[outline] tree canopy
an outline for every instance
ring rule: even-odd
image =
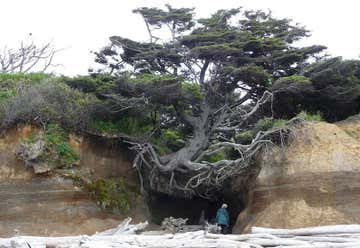
[[[272,89],[275,95],[274,108],[276,115],[284,117],[291,117],[302,110],[310,112],[321,112],[325,119],[332,122],[342,120],[350,116],[360,112],[360,60],[344,60],[339,56],[334,58],[327,58],[312,64],[304,68],[300,75],[296,75],[289,77],[285,77],[278,80],[273,85]]]

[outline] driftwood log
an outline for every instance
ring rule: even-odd
[[[277,229],[254,227],[251,234],[230,235],[212,234],[202,230],[198,231],[182,233],[154,235],[140,234],[136,234],[147,226],[147,222],[134,225],[129,224],[132,219],[128,218],[116,228],[95,234],[91,236],[84,235],[80,236],[58,237],[44,237],[22,236],[0,239],[0,248],[96,248],[100,247],[105,248],[137,248],[141,247],[148,248],[175,248],[179,247],[188,248],[262,248],[268,247],[283,248],[339,248],[360,247],[360,225],[343,225],[325,226],[294,229]]]

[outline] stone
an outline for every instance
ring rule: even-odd
[[[41,174],[45,173],[50,172],[52,168],[45,162],[41,161],[40,160],[41,155],[43,155],[45,148],[45,143],[43,139],[42,138],[38,138],[35,142],[21,142],[17,145],[16,150],[15,152],[19,159],[23,160],[26,166],[28,167],[32,167],[34,170],[35,174]]]
[[[312,226],[360,223],[360,119],[351,119],[353,120],[332,124],[321,122],[312,122],[308,123],[296,133],[296,138],[285,151],[275,147],[261,155],[257,163],[261,169],[257,177],[251,180],[246,209],[241,212],[233,229],[234,233],[249,232],[252,226],[259,226],[277,228],[296,228]]]
[[[139,196],[133,206],[128,213],[117,213],[107,210],[103,210],[90,198],[89,194],[73,184],[72,180],[61,177],[51,173],[38,175],[35,168],[24,167],[24,162],[15,155],[16,148],[20,141],[34,132],[41,132],[37,128],[27,125],[9,129],[0,139],[0,237],[7,237],[17,235],[61,236],[66,235],[90,234],[117,226],[120,221],[128,216],[132,217],[136,223],[150,219],[144,198]],[[108,144],[104,141],[100,142],[93,138],[81,136],[76,139],[76,148],[80,156],[79,169],[90,170],[99,178],[122,177],[130,183],[137,184],[137,173],[132,168],[125,150],[120,147],[114,145],[114,143]]]

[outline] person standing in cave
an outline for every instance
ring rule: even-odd
[[[228,232],[230,222],[229,219],[229,215],[227,209],[227,204],[223,203],[221,209],[220,207],[217,211],[216,218],[216,222],[221,228],[221,233],[223,234],[227,234]]]

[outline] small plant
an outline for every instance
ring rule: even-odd
[[[309,113],[305,111],[302,111],[296,116],[307,121],[323,121],[323,120],[322,116],[320,112],[313,113]]]
[[[224,151],[220,151],[218,152],[217,152],[213,154],[212,155],[207,157],[205,160],[211,163],[214,163],[218,161],[223,160],[226,158],[226,152]]]
[[[254,136],[254,132],[252,130],[248,130],[248,131],[241,132],[235,135],[235,140],[237,143],[244,144],[250,144]]]
[[[118,123],[114,122],[115,121],[103,120],[97,119],[92,122],[92,128],[93,128],[97,131],[104,134],[115,134],[121,132]]]
[[[126,214],[130,209],[131,198],[131,194],[128,188],[125,183],[122,179],[98,179],[87,183],[83,186],[88,190],[99,206],[100,206],[104,209],[109,208],[113,209],[117,209]]]
[[[254,130],[255,132],[264,131],[268,130],[272,128],[274,124],[274,119],[272,118],[266,117],[264,118],[259,120],[255,125]]]
[[[68,143],[68,136],[66,132],[61,128],[57,125],[53,124],[49,124],[45,132],[44,137],[45,142],[46,146],[46,152],[44,155],[44,159],[53,164],[55,167],[59,168],[65,167],[69,167],[75,164],[79,160],[79,156],[74,150]]]
[[[267,117],[261,119],[255,124],[253,129],[245,131],[238,133],[235,137],[235,139],[237,143],[246,144],[250,144],[258,132],[263,131],[267,131],[272,129],[279,128],[283,127],[288,121],[289,120],[281,119],[275,119]]]
[[[132,203],[139,194],[139,190],[135,187],[128,184],[127,181],[122,178],[95,179],[89,174],[83,171],[79,170],[73,170],[69,171],[61,172],[61,175],[66,178],[73,180],[74,185],[82,188],[87,191],[100,207],[104,209],[115,209],[120,211],[123,213],[127,213],[130,209]]]

